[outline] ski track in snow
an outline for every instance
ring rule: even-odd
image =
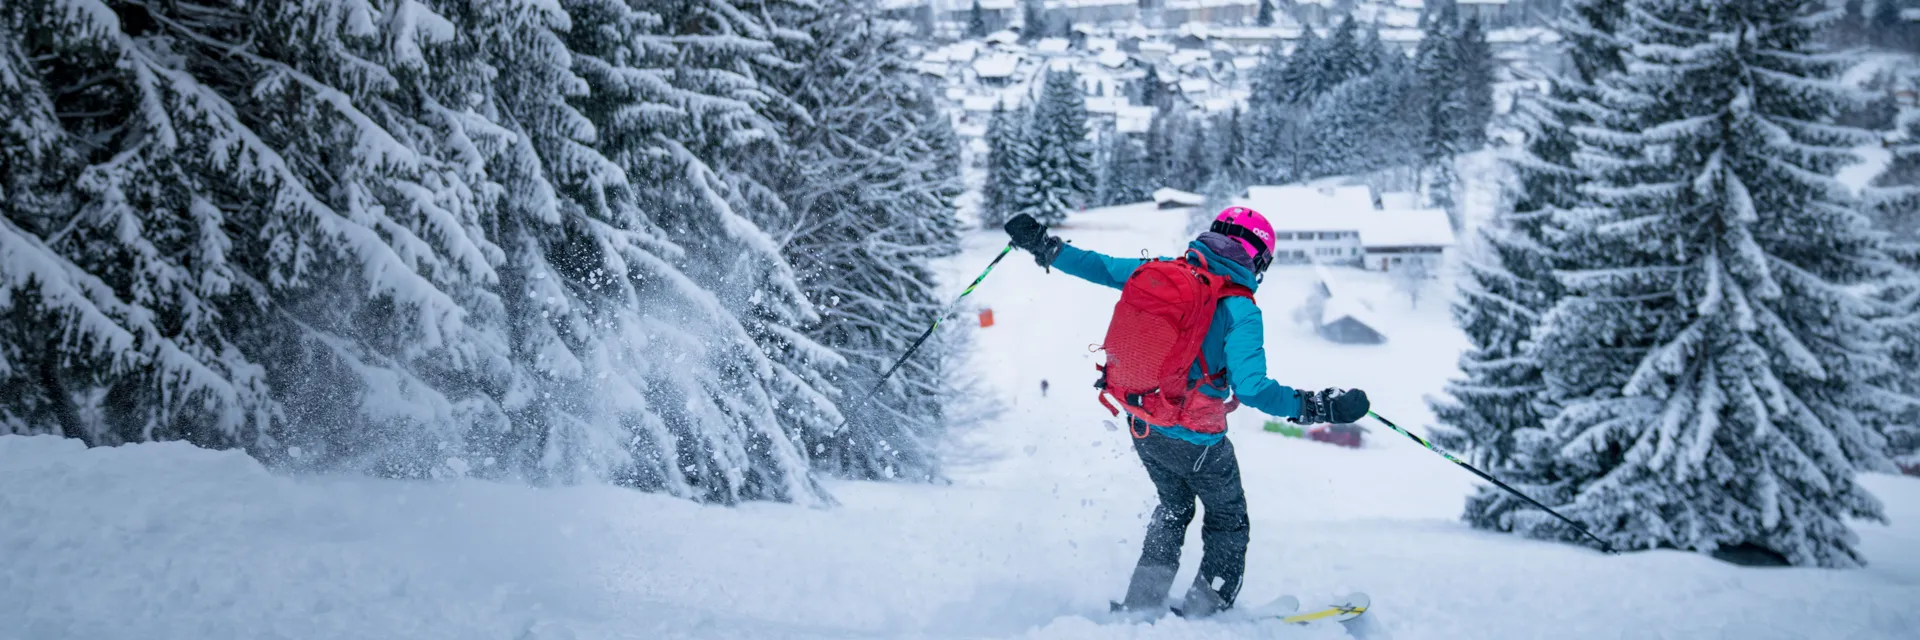
[[[1199,638],[1345,638],[1345,627],[1168,619],[1153,623],[1111,622],[1103,611],[1124,589],[1154,497],[1123,430],[1108,430],[1091,386],[1095,353],[1117,292],[1040,269],[1022,252],[1008,258],[977,292],[966,313],[991,306],[997,326],[979,331],[971,365],[1001,400],[1001,413],[961,439],[946,486],[830,482],[842,506],[822,510],[761,502],[721,508],[610,487],[532,488],[469,480],[402,482],[353,477],[289,477],[270,474],[245,455],[171,443],[96,449],[49,437],[0,439],[0,639],[401,638],[568,640],[599,638],[1025,638],[1036,640]],[[1910,638],[1920,619],[1920,480],[1874,474],[1862,480],[1885,503],[1892,525],[1858,524],[1870,568],[1852,571],[1739,568],[1693,553],[1662,551],[1607,557],[1586,549],[1470,530],[1457,517],[1475,478],[1384,428],[1372,429],[1364,449],[1350,450],[1261,432],[1263,418],[1244,408],[1231,417],[1253,523],[1243,607],[1291,593],[1308,605],[1357,589],[1374,599],[1363,636],[1371,638]],[[1414,307],[1381,276],[1339,269],[1349,289],[1369,292],[1392,342],[1378,347],[1325,344],[1290,318],[1308,290],[1307,269],[1277,266],[1257,296],[1266,314],[1271,375],[1286,385],[1365,387],[1380,413],[1416,431],[1432,419],[1421,396],[1438,391],[1464,342],[1449,321],[1439,284]],[[1178,251],[1184,219],[1146,206],[1082,216],[1057,231],[1080,246],[1124,256]],[[968,282],[1004,241],[996,232],[970,236],[967,251],[944,265],[950,282]],[[1200,552],[1196,517],[1178,583],[1189,581]]]

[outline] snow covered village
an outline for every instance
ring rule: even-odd
[[[1322,639],[1920,639],[1920,1],[1889,0],[7,0],[0,21],[0,640],[297,639]]]

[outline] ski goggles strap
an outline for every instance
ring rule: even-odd
[[[1256,264],[1255,272],[1261,272],[1271,263],[1273,254],[1272,249],[1266,241],[1244,226],[1220,220],[1216,220],[1211,224],[1210,231],[1246,241],[1256,248],[1256,255],[1252,256]]]

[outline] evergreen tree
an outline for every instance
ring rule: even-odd
[[[930,262],[957,251],[958,227],[952,201],[959,195],[957,143],[934,97],[914,76],[901,35],[879,23],[873,5],[857,0],[829,3],[805,27],[811,40],[795,49],[793,58],[810,62],[784,75],[779,85],[806,110],[807,117],[789,116],[785,124],[789,153],[765,158],[774,184],[791,210],[783,253],[799,271],[808,299],[822,302],[822,317],[806,334],[834,351],[814,357],[847,365],[833,381],[851,414],[844,430],[815,429],[803,421],[787,425],[802,432],[815,467],[845,477],[931,479],[939,474],[935,449],[945,430],[943,403],[951,363],[940,343],[930,344],[903,365],[866,404],[851,406],[945,307]],[[837,415],[831,406],[789,407],[789,411]]]
[[[1613,38],[1624,16],[1625,0],[1584,0],[1570,5],[1555,27],[1564,37],[1561,51],[1575,62],[1566,74],[1552,77],[1549,92],[1517,101],[1514,121],[1527,136],[1526,152],[1506,162],[1517,183],[1488,225],[1477,231],[1469,248],[1457,261],[1462,268],[1452,314],[1472,345],[1459,359],[1464,378],[1448,382],[1444,397],[1428,399],[1439,422],[1431,431],[1434,440],[1531,495],[1541,495],[1556,479],[1550,458],[1530,459],[1515,454],[1523,442],[1545,441],[1542,423],[1556,411],[1534,352],[1534,333],[1540,320],[1560,299],[1564,290],[1553,272],[1561,266],[1555,250],[1564,236],[1557,223],[1584,205],[1579,186],[1589,178],[1573,161],[1581,147],[1573,129],[1593,124],[1592,111],[1582,106],[1582,99],[1594,96],[1593,81],[1621,70],[1620,46]],[[1535,520],[1511,517],[1524,503],[1497,489],[1486,486],[1469,499],[1463,518],[1477,528],[1511,530]]]
[[[845,23],[846,40],[812,37],[795,25],[832,17],[809,5],[745,2],[639,6],[622,0],[242,3],[189,0],[126,7],[85,1],[29,4],[0,16],[0,101],[14,124],[0,132],[0,301],[0,430],[65,433],[93,444],[179,439],[214,447],[238,447],[288,468],[355,469],[396,476],[463,474],[553,482],[599,479],[706,500],[824,500],[804,445],[836,423],[835,393],[872,367],[860,358],[899,327],[837,333],[823,324],[774,229],[788,235],[818,211],[851,211],[879,199],[905,218],[887,241],[888,260],[951,251],[951,230],[942,228],[958,153],[945,123],[903,70],[898,43]],[[815,116],[851,139],[804,149],[867,153],[840,170],[874,179],[855,189],[817,174],[802,188],[769,160],[793,155]],[[927,380],[939,380],[937,359],[899,382],[888,429],[918,439],[940,419]],[[893,450],[826,449],[822,464],[851,475],[920,474],[936,467],[883,432]],[[774,80],[807,67],[845,88],[835,101]],[[881,289],[894,311],[927,301],[927,277],[895,270],[918,284]],[[870,72],[829,74],[863,46]],[[870,7],[833,6],[836,16],[872,16]],[[912,115],[872,114],[884,102]]]
[[[1404,124],[1417,115],[1406,95],[1411,90],[1411,81],[1403,72],[1383,72],[1342,83],[1313,103],[1303,127],[1306,151],[1296,169],[1300,179],[1369,173],[1403,165],[1417,152],[1419,140]]]
[[[1077,74],[1069,70],[1049,70],[1046,75],[1041,93],[1026,126],[1028,149],[1016,188],[1014,213],[1027,213],[1048,226],[1063,222],[1068,213],[1084,206],[1093,193],[1095,175],[1088,135],[1087,113]]]
[[[1383,72],[1394,72],[1400,70],[1406,60],[1405,55],[1397,48],[1384,42],[1381,38],[1377,29],[1370,28],[1365,31],[1360,42],[1360,63],[1362,75],[1370,75]]]
[[[1171,94],[1167,91],[1164,81],[1160,78],[1154,65],[1148,64],[1140,85],[1140,106],[1149,106],[1159,110],[1171,109]]]
[[[985,18],[984,11],[978,0],[973,0],[968,13],[967,36],[971,38],[985,38],[989,33]]]
[[[1024,0],[1022,4],[1022,25],[1018,40],[1022,44],[1031,45],[1047,35],[1047,26],[1043,7],[1040,0]]]
[[[1248,185],[1253,174],[1251,152],[1247,143],[1247,133],[1240,108],[1235,107],[1224,121],[1217,124],[1220,133],[1215,139],[1219,158],[1213,173],[1216,177],[1223,178],[1231,191],[1238,192]]]
[[[1910,396],[1920,395],[1920,120],[1909,120],[1905,126],[1906,137],[1903,143],[1892,147],[1893,159],[1869,190],[1877,227],[1889,233],[1888,248],[1902,267],[1902,272],[1885,286],[1878,297],[1884,306],[1879,321],[1892,341],[1892,356],[1900,373],[1899,389]],[[1920,406],[1907,406],[1899,409],[1898,418],[1886,426],[1889,454],[1895,463],[1909,467],[1920,466]]]
[[[1110,206],[1151,201],[1153,191],[1157,188],[1149,180],[1147,165],[1150,161],[1139,141],[1130,136],[1117,134],[1110,134],[1098,186],[1101,197],[1095,201],[1102,206]]]
[[[1846,518],[1882,519],[1880,504],[1852,480],[1855,467],[1885,467],[1881,435],[1893,366],[1869,306],[1849,290],[1887,278],[1892,265],[1853,201],[1831,178],[1867,134],[1817,122],[1833,116],[1846,91],[1833,80],[1840,59],[1810,54],[1821,4],[1786,0],[1748,3],[1740,13],[1708,10],[1692,0],[1636,0],[1624,33],[1636,39],[1627,71],[1603,80],[1608,117],[1582,132],[1581,167],[1597,178],[1588,190],[1599,206],[1564,216],[1562,296],[1535,334],[1549,392],[1561,407],[1542,435],[1521,444],[1523,457],[1548,460],[1556,478],[1540,497],[1622,548],[1672,547],[1705,550],[1748,544],[1773,551],[1793,564],[1849,568],[1862,563]],[[1572,539],[1567,531],[1530,512],[1513,516],[1529,534]]]
[[[1875,0],[1873,10],[1867,22],[1868,39],[1873,46],[1891,49],[1906,49],[1912,45],[1910,24],[1901,17],[1899,4],[1894,0]]]
[[[991,114],[986,137],[988,148],[986,172],[979,215],[983,228],[997,229],[1013,215],[1015,186],[1019,181],[1020,171],[1025,162],[1022,132],[1026,126],[1018,116],[1020,112],[1008,113],[1002,101],[996,104]]]
[[[1863,91],[1874,96],[1866,102],[1845,105],[1835,120],[1841,125],[1881,132],[1891,132],[1897,128],[1897,121],[1901,108],[1895,94],[1895,75],[1888,72],[1878,72],[1859,88]]]
[[[1292,103],[1290,94],[1293,88],[1291,57],[1282,53],[1278,46],[1267,51],[1251,75],[1247,134],[1250,148],[1257,150],[1250,160],[1250,179],[1275,184],[1290,182],[1295,174],[1296,159],[1300,148],[1297,124],[1302,110]],[[1311,46],[1312,30],[1303,30],[1301,43],[1296,46],[1295,55]]]
[[[1274,8],[1271,0],[1260,0],[1256,17],[1256,25],[1266,27],[1274,25]]]
[[[27,5],[0,18],[0,100],[18,117],[7,135],[6,222],[0,225],[0,300],[4,300],[0,422],[8,431],[60,433],[97,444],[180,439],[211,447],[240,447],[282,461],[306,442],[311,458],[401,476],[445,470],[446,453],[424,456],[464,437],[490,403],[471,376],[452,382],[441,379],[497,355],[498,342],[470,320],[468,296],[491,279],[495,247],[474,234],[475,218],[491,189],[472,180],[458,121],[436,103],[474,76],[423,74],[424,61],[447,46],[446,20],[423,9],[409,25],[348,20],[345,8],[324,3],[244,8],[181,2],[142,8],[143,20],[123,22],[106,6]]]
[[[795,107],[769,80],[768,72],[791,64],[781,53],[804,42],[804,35],[773,19],[771,11],[736,2],[742,12],[716,13],[697,6],[662,6],[659,13],[637,12],[620,0],[581,0],[567,6],[573,23],[567,39],[576,71],[598,90],[571,100],[594,126],[596,147],[635,187],[633,203],[659,231],[660,239],[680,247],[697,247],[674,262],[708,298],[701,302],[731,321],[701,323],[699,330],[661,336],[652,347],[698,365],[671,378],[649,379],[650,396],[676,405],[662,408],[673,439],[649,444],[648,456],[681,458],[663,470],[676,470],[700,481],[704,499],[728,501],[748,496],[789,498],[820,492],[808,482],[806,453],[798,448],[801,429],[828,429],[836,416],[804,409],[782,414],[781,409],[825,405],[826,363],[812,356],[827,350],[804,335],[802,328],[819,319],[776,242],[763,228],[785,212],[781,202],[746,169],[753,159],[779,151],[778,133],[772,121]],[[691,461],[680,449],[687,440],[707,444]],[[670,107],[683,104],[706,104],[698,113]],[[723,39],[705,36],[709,31],[737,34]],[[685,412],[679,425],[670,417]]]
[[[1452,166],[1453,157],[1463,150],[1458,134],[1461,122],[1465,119],[1467,106],[1461,100],[1464,94],[1462,80],[1456,7],[1450,2],[1429,10],[1415,58],[1415,71],[1417,75],[1417,100],[1426,107],[1419,122],[1424,132],[1419,157],[1423,174],[1421,186],[1428,206],[1448,210],[1450,216],[1455,215],[1454,191],[1457,181]]]
[[[1829,31],[1832,42],[1843,47],[1862,44],[1867,41],[1868,27],[1863,0],[1845,0],[1842,4],[1842,15],[1832,26]]]
[[[1358,25],[1352,16],[1348,15],[1334,28],[1316,56],[1309,60],[1307,89],[1298,98],[1303,102],[1308,102],[1328,93],[1341,84],[1364,75],[1369,71],[1371,54],[1363,49]]]
[[[1181,129],[1184,134],[1176,148],[1178,157],[1175,183],[1182,189],[1191,192],[1202,192],[1212,176],[1216,163],[1210,160],[1211,137],[1203,117],[1189,116],[1183,119],[1186,125]]]
[[[1494,115],[1493,101],[1494,63],[1493,55],[1477,16],[1466,19],[1459,32],[1457,49],[1459,105],[1459,120],[1454,123],[1452,136],[1459,152],[1473,151],[1485,145],[1487,128]]]
[[[1318,38],[1311,28],[1303,29],[1302,35],[1291,54],[1285,57],[1285,63],[1272,78],[1264,83],[1266,90],[1274,95],[1280,104],[1292,107],[1302,107],[1324,93],[1337,83],[1330,70],[1339,67],[1339,63],[1328,61],[1329,57],[1335,55],[1331,50],[1331,44]]]

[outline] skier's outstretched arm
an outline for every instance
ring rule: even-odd
[[[1005,223],[1004,228],[1009,235],[1011,244],[1033,254],[1038,265],[1047,268],[1058,267],[1063,271],[1086,280],[1114,288],[1121,288],[1132,272],[1146,261],[1142,259],[1120,259],[1070,246],[1057,237],[1048,235],[1046,227],[1027,214],[1019,214]]]
[[[1301,412],[1299,393],[1293,388],[1280,384],[1268,376],[1264,347],[1264,331],[1261,311],[1251,301],[1238,298],[1229,298],[1222,301],[1222,305],[1232,305],[1231,313],[1232,321],[1225,336],[1224,345],[1230,377],[1229,382],[1241,403],[1272,416],[1286,418],[1298,418]]]
[[[1094,283],[1120,289],[1132,273],[1146,261],[1142,259],[1121,259],[1063,244],[1051,265],[1064,272]]]
[[[1364,417],[1370,409],[1370,402],[1364,391],[1357,389],[1344,390],[1331,388],[1318,391],[1302,391],[1280,384],[1268,377],[1264,349],[1264,332],[1261,312],[1249,299],[1229,298],[1222,301],[1221,305],[1229,305],[1233,320],[1225,337],[1225,349],[1232,388],[1241,403],[1272,416],[1284,418],[1297,424],[1352,423]]]

